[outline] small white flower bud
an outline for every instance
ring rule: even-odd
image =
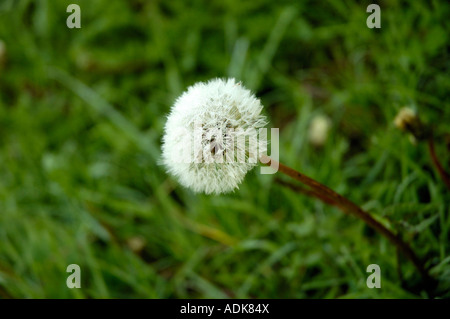
[[[413,136],[414,140],[421,140],[427,138],[429,135],[429,130],[421,121],[415,110],[407,107],[403,107],[398,113],[394,120],[394,125],[402,131],[410,133]]]
[[[322,147],[325,143],[328,136],[328,132],[330,128],[331,124],[331,122],[328,117],[327,117],[323,115],[316,115],[312,120],[309,128],[309,132],[308,136],[309,138],[309,142],[313,145],[317,147]]]

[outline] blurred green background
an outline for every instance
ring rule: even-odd
[[[0,0],[0,298],[418,298],[450,296],[450,195],[431,164],[425,144],[414,144],[391,124],[400,107],[415,107],[424,121],[432,124],[436,135],[437,153],[447,170],[450,166],[450,113],[449,102],[450,80],[449,1],[381,1],[381,30],[366,27],[368,1],[234,1]],[[280,127],[280,160],[342,193],[404,236],[430,268],[440,286],[433,292],[423,290],[416,270],[389,242],[356,219],[276,183],[273,175],[261,175],[258,168],[253,170],[235,193],[218,196],[197,195],[179,185],[159,164],[161,139],[166,116],[176,97],[193,83],[216,77],[235,77],[260,97],[272,127]],[[308,134],[313,118],[326,116],[332,125],[323,146],[312,145]],[[381,266],[382,289],[368,289],[366,268],[370,263]],[[66,28],[67,7],[72,2],[81,6],[81,29]],[[78,264],[81,268],[82,289],[67,289],[67,265]]]

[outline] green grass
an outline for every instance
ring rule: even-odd
[[[425,122],[431,123],[436,133],[437,152],[445,167],[450,170],[450,154],[444,133],[450,133],[450,24],[450,5],[445,1],[381,1],[382,29],[367,29],[366,24],[368,1],[191,1],[95,1],[5,0],[0,3],[0,37],[6,52],[0,59],[0,298],[15,298],[407,298],[450,297],[450,195],[431,164],[426,145],[414,144],[391,124],[401,106],[415,107]],[[340,192],[401,233],[419,255],[425,258],[440,286],[432,293],[420,288],[420,278],[412,265],[386,240],[359,221],[317,201],[286,189],[274,182],[274,176],[259,174],[259,168],[252,171],[235,193],[219,196],[196,195],[180,186],[159,164],[161,138],[166,116],[175,98],[190,84],[216,77],[236,77],[260,97],[272,127],[280,127],[280,160]],[[312,117],[326,114],[333,122],[326,145],[318,149],[309,144],[307,132]],[[66,28],[66,5],[76,2],[82,7],[82,29]],[[73,262],[81,267],[82,289],[66,288],[66,267]],[[366,267],[373,263],[381,266],[382,289],[368,289]]]

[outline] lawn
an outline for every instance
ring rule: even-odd
[[[450,4],[446,1],[381,1],[381,29],[366,27],[368,1],[238,1],[1,0],[0,5],[0,298],[450,298],[450,193],[432,162],[426,142],[414,139],[396,128],[393,121],[402,107],[415,109],[421,120],[433,130],[436,153],[445,170],[450,171]],[[437,285],[427,288],[413,265],[390,242],[357,218],[343,214],[341,210],[281,185],[276,179],[289,180],[280,175],[261,175],[258,167],[250,171],[236,192],[218,195],[197,194],[185,188],[161,165],[161,142],[168,113],[176,98],[192,84],[214,78],[234,77],[259,97],[271,127],[280,129],[280,161],[317,180],[355,202],[404,239],[421,258]],[[330,129],[319,145],[311,139],[311,128],[316,118],[326,118]],[[81,9],[81,29],[66,27],[67,5],[77,2]],[[81,271],[81,289],[69,289],[66,284],[69,264],[79,264]],[[369,264],[379,264],[381,271],[381,289],[370,289],[366,284]]]

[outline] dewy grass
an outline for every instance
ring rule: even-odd
[[[215,196],[196,194],[178,185],[157,162],[161,155],[161,139],[169,107],[188,85],[216,76],[237,78],[262,99],[272,127],[280,127],[280,161],[321,182],[356,203],[406,241],[420,257],[426,257],[426,267],[439,282],[435,297],[450,298],[450,194],[435,170],[424,141],[414,146],[390,125],[397,111],[405,105],[413,106],[435,129],[435,154],[448,172],[450,155],[443,143],[450,128],[448,43],[450,6],[448,1],[391,1],[382,11],[382,29],[376,30],[365,27],[367,14],[361,1],[330,1],[328,6],[318,1],[279,1],[259,0],[257,5],[244,5],[238,0],[216,2],[80,0],[82,28],[77,30],[65,28],[67,1],[0,1],[0,104],[0,298],[211,298],[224,296],[230,298],[428,298],[432,295],[421,289],[415,267],[387,240],[364,223],[322,203],[305,185],[281,174],[259,175],[260,166],[247,173],[237,192]],[[328,134],[319,148],[311,142],[307,133],[315,117],[323,115],[330,119]],[[81,266],[83,289],[67,289],[65,268],[74,262]],[[382,289],[370,289],[365,285],[367,264],[380,264]],[[130,239],[140,237],[144,244],[140,253],[129,247]],[[276,184],[281,177],[293,190]]]

